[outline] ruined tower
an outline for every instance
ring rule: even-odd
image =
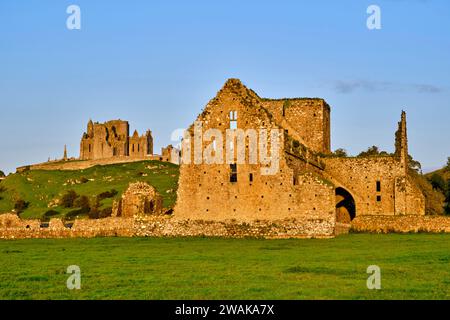
[[[398,129],[396,133],[395,140],[395,155],[399,160],[406,175],[408,170],[409,165],[408,150],[407,131],[406,116],[406,112],[402,111],[401,115],[401,119],[398,125]]]
[[[67,151],[67,147],[65,144],[64,149],[63,160],[66,161],[68,160]]]

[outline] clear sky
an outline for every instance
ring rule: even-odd
[[[0,170],[8,172],[21,165],[45,161],[50,157],[62,157],[63,147],[67,143],[69,156],[79,156],[79,141],[89,119],[100,121],[120,118],[130,121],[132,130],[137,129],[141,133],[148,128],[153,131],[157,154],[160,147],[171,143],[170,134],[174,129],[187,127],[228,78],[239,78],[262,97],[322,97],[332,106],[332,149],[343,147],[354,155],[374,144],[387,151],[393,151],[394,135],[402,108],[407,111],[410,153],[426,168],[442,167],[450,153],[450,0],[334,1],[234,1],[158,1],[46,0],[34,1],[0,0]],[[370,30],[366,27],[367,7],[376,3],[381,9],[381,30]],[[81,8],[81,30],[67,30],[67,6],[75,4]]]

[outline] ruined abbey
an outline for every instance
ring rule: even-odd
[[[80,160],[93,160],[116,157],[144,158],[153,154],[153,139],[151,131],[147,130],[145,134],[140,137],[136,129],[131,137],[129,134],[129,122],[120,120],[114,120],[103,123],[94,123],[90,120],[87,126],[87,131],[83,134],[80,145]]]
[[[340,157],[332,155],[330,145],[330,106],[321,98],[270,99],[260,98],[256,93],[245,87],[238,79],[230,79],[209,103],[188,130],[192,139],[184,138],[182,155],[195,160],[181,163],[177,203],[175,209],[175,216],[185,219],[220,220],[232,219],[242,221],[296,219],[300,234],[331,235],[335,233],[336,223],[347,223],[359,216],[372,216],[425,215],[425,201],[424,196],[408,173],[408,148],[406,122],[406,114],[402,112],[395,138],[395,154],[391,156],[353,157]],[[275,128],[281,142],[279,147],[276,172],[265,174],[262,162],[250,162],[251,155],[250,146],[256,144],[269,144],[273,141],[269,135]],[[231,149],[232,156],[223,163],[214,156],[224,154]],[[234,138],[240,134],[244,137],[244,145],[238,146]],[[201,126],[203,138],[195,138],[196,126]],[[202,155],[212,155],[213,161],[201,161]],[[220,136],[229,136],[230,132],[234,140],[224,142]],[[250,133],[253,128],[264,133],[257,136]],[[239,153],[248,161],[238,161]],[[202,152],[195,151],[197,146]]]
[[[280,237],[330,237],[347,232],[351,226],[358,230],[400,230],[404,232],[423,230],[450,232],[450,219],[429,219],[425,214],[425,198],[409,170],[409,164],[406,113],[402,112],[394,140],[395,153],[370,156],[345,157],[331,152],[330,107],[322,98],[269,99],[260,97],[237,79],[229,79],[184,134],[181,145],[181,153],[171,145],[161,150],[161,155],[153,155],[153,138],[150,130],[140,137],[136,131],[130,137],[128,122],[120,120],[109,121],[103,124],[90,122],[81,140],[80,159],[68,159],[65,151],[63,160],[19,168],[18,172],[26,170],[78,170],[93,166],[144,160],[170,161],[180,165],[176,204],[174,208],[162,208],[162,196],[153,187],[141,184],[132,184],[113,207],[113,216],[101,222],[77,221],[76,228],[69,230],[63,226],[57,233],[51,228],[47,231],[37,226],[30,229],[38,237],[112,234],[147,236],[178,236],[197,235],[242,237],[247,236]],[[17,222],[18,230],[0,229],[0,236],[5,238],[18,236],[30,221]]]

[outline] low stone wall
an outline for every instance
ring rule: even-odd
[[[198,236],[242,238],[246,237],[261,238],[329,238],[334,236],[332,224],[325,220],[298,221],[294,219],[271,221],[240,222],[232,220],[225,221],[181,220],[174,217],[161,215],[137,216],[129,218],[119,217],[112,217],[95,220],[76,220],[71,228],[65,226],[60,219],[53,219],[47,224],[42,224],[37,220],[22,220],[13,214],[2,214],[0,218],[0,239],[47,238],[96,237],[104,236],[139,237],[183,237]],[[318,233],[328,229],[328,233]]]
[[[115,236],[130,237],[134,235],[133,218],[113,218],[113,217],[95,220],[76,220],[74,224],[70,227],[65,226],[61,219],[51,219],[49,223],[42,223],[38,220],[21,220],[16,214],[0,214],[0,239],[13,239],[36,238],[60,238],[83,237]]]
[[[450,217],[442,216],[426,216],[407,215],[403,216],[361,216],[354,219],[351,224],[351,231],[356,232],[387,233],[395,232],[396,233],[411,233],[426,232],[433,233],[450,232]]]
[[[351,224],[349,223],[336,222],[335,229],[335,233],[333,233],[337,236],[343,234],[348,234],[351,228]]]
[[[150,160],[169,161],[169,158],[158,155],[150,155],[152,156],[138,157],[129,157],[121,156],[109,158],[94,160],[81,160],[57,161],[53,161],[30,165],[17,168],[17,172],[22,172],[30,170],[80,170],[89,168],[98,165],[107,165],[125,163],[144,161]]]
[[[156,236],[160,237],[183,236],[191,236],[226,237],[239,238],[249,237],[260,238],[328,238],[333,237],[333,225],[324,220],[320,221],[311,220],[309,224],[304,221],[300,222],[294,219],[266,221],[241,222],[233,220],[219,221],[195,220],[183,220],[168,216],[146,216],[135,218],[135,236]],[[319,230],[331,230],[327,233],[319,233]]]

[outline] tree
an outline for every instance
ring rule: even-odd
[[[447,187],[445,182],[441,175],[434,173],[431,177],[430,181],[433,188],[439,190],[445,194],[446,190],[446,186]]]
[[[17,199],[14,205],[15,212],[19,214],[23,212],[24,210],[28,208],[29,204],[29,202],[27,202],[22,199]]]
[[[418,161],[414,160],[412,156],[410,155],[408,155],[409,164],[409,168],[412,170],[416,171],[416,172],[420,173],[422,168],[421,167],[421,163]]]
[[[4,172],[0,170],[0,177],[5,177],[5,176]],[[449,157],[449,159],[450,159],[450,158]]]
[[[374,146],[370,147],[365,151],[361,152],[358,156],[359,157],[378,156],[385,156],[389,155],[389,153],[385,151],[380,151],[378,147],[377,146]]]
[[[339,148],[335,150],[333,154],[338,157],[347,157],[348,155],[346,150],[342,148]]]
[[[450,157],[448,157],[447,162],[447,164],[445,168],[447,171],[450,171]]]
[[[74,207],[82,209],[89,211],[90,207],[90,205],[89,198],[86,196],[84,195],[77,198],[76,199],[73,204]]]
[[[450,179],[448,179],[447,182],[447,187],[446,198],[446,202],[449,202],[450,204]]]
[[[61,205],[66,208],[72,208],[74,207],[74,203],[75,201],[78,197],[77,193],[73,190],[69,190],[63,195],[61,201]]]

